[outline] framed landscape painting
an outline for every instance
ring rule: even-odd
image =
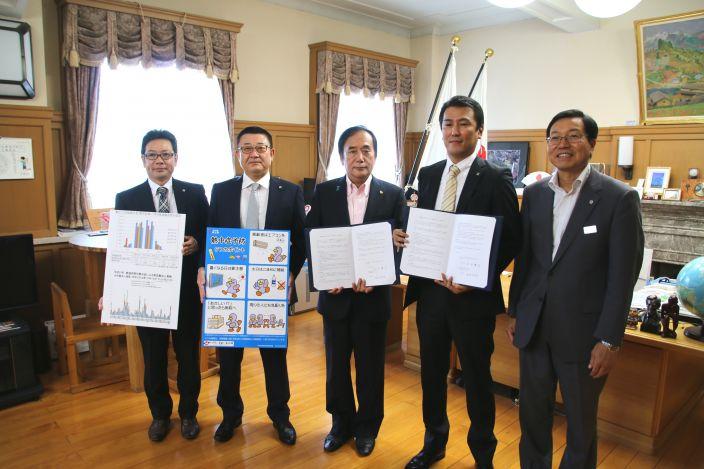
[[[520,181],[525,177],[528,164],[529,142],[489,142],[487,153],[487,161],[499,166],[507,167],[511,172],[514,188],[521,188],[525,185]]]
[[[638,62],[638,74],[641,124],[689,123],[704,123],[704,9],[695,12],[644,20],[635,21]]]

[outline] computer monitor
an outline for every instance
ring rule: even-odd
[[[29,306],[37,303],[37,286],[34,253],[33,238],[31,234],[21,234],[23,235],[0,236],[0,311],[4,311]]]

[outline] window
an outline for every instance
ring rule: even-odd
[[[95,142],[91,165],[87,176],[90,205],[96,208],[113,207],[115,194],[143,182],[147,177],[140,157],[142,136],[151,129],[167,129],[177,137],[179,159],[174,174],[175,178],[204,185],[208,196],[213,183],[226,179],[233,174],[233,162],[221,92],[216,78],[209,79],[203,71],[170,67],[144,69],[141,65],[129,66],[120,65],[115,71],[104,63],[101,68],[100,91]]]
[[[336,130],[335,145],[328,168],[327,179],[334,179],[345,175],[345,170],[337,150],[337,143],[341,134],[349,127],[361,124],[369,128],[376,136],[378,146],[375,165],[373,171],[374,176],[387,182],[396,183],[397,179],[397,164],[393,97],[382,100],[377,97],[371,98],[364,97],[363,93],[354,93],[347,95],[341,92]]]

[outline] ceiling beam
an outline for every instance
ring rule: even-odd
[[[598,19],[585,14],[580,10],[576,6],[572,0],[535,0],[533,3],[519,9],[544,21],[549,24],[566,32],[573,33],[592,31],[600,29],[600,23]]]

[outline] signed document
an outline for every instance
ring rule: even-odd
[[[177,329],[178,321],[182,260],[182,250],[186,215],[178,214],[111,210],[110,215],[101,322],[108,323],[170,329]]]
[[[495,231],[498,220],[493,217],[459,214],[415,208],[411,208],[406,232],[409,236],[409,244],[403,251],[400,268],[404,274],[431,279],[441,279],[442,272],[453,278],[455,283],[483,289],[490,288],[492,266],[491,261],[492,250],[495,246]]]
[[[367,286],[391,285],[396,281],[396,272],[394,260],[391,224],[387,222],[332,228],[318,228],[310,230],[310,249],[314,289],[327,290],[339,287],[349,288],[360,278],[365,280]]]

